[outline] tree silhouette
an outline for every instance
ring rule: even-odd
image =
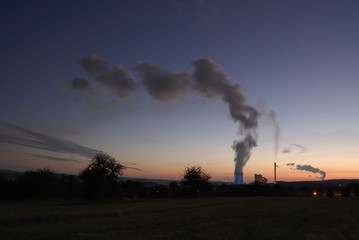
[[[185,192],[197,195],[208,192],[210,189],[211,184],[210,186],[209,180],[212,178],[210,174],[206,172],[206,170],[200,166],[196,166],[192,165],[194,166],[187,166],[184,171],[183,175],[182,184],[184,188]]]
[[[57,178],[57,175],[51,170],[47,168],[33,170],[31,169],[26,171],[23,175],[18,177],[14,182],[12,192],[13,197],[24,198],[50,198],[59,197],[61,194],[61,187],[60,183]]]
[[[177,182],[178,181],[174,181],[170,182],[170,183],[168,187],[169,196],[172,197],[177,197],[179,194],[180,188]]]
[[[108,154],[103,152],[99,152],[94,156],[89,165],[79,173],[79,177],[83,182],[83,190],[86,198],[98,199],[106,197],[113,197],[118,196],[121,194],[119,182],[119,178],[123,175],[123,171],[125,167]]]
[[[144,182],[129,180],[126,181],[121,184],[124,195],[127,198],[143,198],[148,197],[149,193],[149,189]]]

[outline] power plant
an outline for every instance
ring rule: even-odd
[[[234,177],[234,184],[243,184],[243,172],[235,172]],[[255,174],[254,178],[254,182],[256,182],[263,183],[263,184],[267,183],[267,179],[260,174]],[[277,184],[276,177],[276,171],[277,165],[275,161],[274,163],[274,179],[273,184]]]
[[[262,184],[266,184],[267,182],[267,178],[264,177],[260,174],[254,174],[254,182],[257,183]]]

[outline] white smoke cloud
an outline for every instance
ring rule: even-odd
[[[250,106],[246,105],[246,100],[240,88],[240,84],[232,84],[229,80],[229,75],[224,71],[222,67],[210,59],[205,58],[193,62],[192,64],[195,68],[193,75],[193,79],[195,82],[195,89],[203,96],[211,98],[217,96],[221,96],[224,101],[229,105],[230,114],[234,122],[239,122],[243,129],[253,129],[257,128],[258,124],[258,113],[256,109]]]
[[[107,60],[101,58],[95,54],[90,54],[85,56],[80,59],[80,66],[89,74],[95,76],[98,87],[108,90],[114,93],[121,98],[130,98],[138,89],[138,85],[135,78],[132,73],[127,70],[121,65],[116,65],[110,70]],[[85,78],[74,78],[69,85],[70,89],[84,91],[92,92],[97,89],[92,89],[90,81]]]
[[[220,97],[228,105],[230,115],[233,121],[239,124],[239,132],[242,136],[241,140],[234,141],[232,148],[235,150],[235,173],[242,173],[243,168],[250,157],[251,151],[257,144],[258,111],[253,107],[248,105],[239,84],[230,82],[230,77],[223,68],[212,60],[207,58],[203,58],[192,62],[194,69],[192,74],[185,72],[178,73],[156,64],[142,62],[138,62],[135,67],[135,70],[143,80],[142,83],[154,99],[160,101],[165,102],[180,98],[186,93],[190,91],[199,93],[202,97],[209,98]],[[81,58],[80,63],[84,70],[93,75],[97,75],[96,80],[99,85],[116,93],[119,97],[124,98],[130,97],[137,90],[138,86],[133,75],[120,65],[116,65],[110,72],[108,66],[107,61],[93,54]],[[72,88],[80,90],[88,89],[91,85],[84,79],[77,79],[72,81]]]
[[[133,93],[137,92],[138,85],[134,77],[131,72],[127,71],[122,65],[117,65],[113,67],[113,68],[110,72],[99,75],[96,78],[97,83],[102,87],[111,91],[115,93],[121,98],[126,98],[131,97]]]
[[[177,73],[167,69],[162,66],[148,63],[140,62],[136,64],[136,70],[143,79],[143,83],[154,99],[161,101],[169,101],[179,97],[191,90],[197,92],[202,96],[208,98],[221,97],[224,102],[228,104],[230,115],[233,121],[239,123],[240,132],[243,136],[243,140],[235,141],[232,147],[236,151],[235,164],[235,173],[241,173],[250,156],[251,149],[256,146],[257,136],[256,131],[258,124],[258,113],[256,109],[246,104],[246,100],[242,92],[239,84],[234,84],[229,81],[229,76],[220,65],[216,63],[212,60],[207,58],[203,58],[192,62],[194,69],[193,74],[185,73]]]
[[[154,99],[165,102],[173,100],[179,98],[183,95],[190,90],[190,74],[185,72],[179,73],[169,70],[164,67],[157,64],[153,64],[144,62],[138,62],[134,68],[143,80],[143,84]]]
[[[85,56],[80,59],[80,65],[85,71],[91,75],[96,75],[103,74],[109,71],[109,69],[108,62],[104,59],[101,58],[95,54],[90,54],[86,56]]]
[[[71,82],[70,84],[70,88],[75,90],[84,91],[90,91],[92,89],[91,86],[90,82],[85,78],[74,78]]]
[[[222,96],[223,98],[225,92],[233,86],[229,81],[229,76],[223,69],[223,68],[212,60],[207,58],[203,58],[205,59],[201,59],[191,62],[195,69],[193,75],[195,83],[195,88],[202,96],[210,98],[218,96]],[[241,102],[245,101],[242,97]]]

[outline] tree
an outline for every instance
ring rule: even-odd
[[[20,197],[33,198],[50,198],[57,197],[61,195],[60,190],[60,185],[56,175],[53,171],[47,168],[33,170],[31,169],[26,171],[23,176],[18,177],[15,182],[17,186],[17,191],[18,191],[17,195]]]
[[[198,195],[209,191],[211,186],[209,182],[209,181],[212,177],[211,176],[205,169],[200,166],[196,166],[194,165],[192,166],[187,166],[184,170],[182,182],[185,192]]]
[[[118,196],[120,195],[120,191],[119,178],[123,175],[123,171],[125,167],[108,154],[103,152],[98,152],[92,159],[90,164],[78,174],[83,183],[83,188],[85,197],[95,199]]]

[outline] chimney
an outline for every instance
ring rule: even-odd
[[[274,184],[276,184],[276,169],[277,165],[276,167],[276,162],[274,162]]]

